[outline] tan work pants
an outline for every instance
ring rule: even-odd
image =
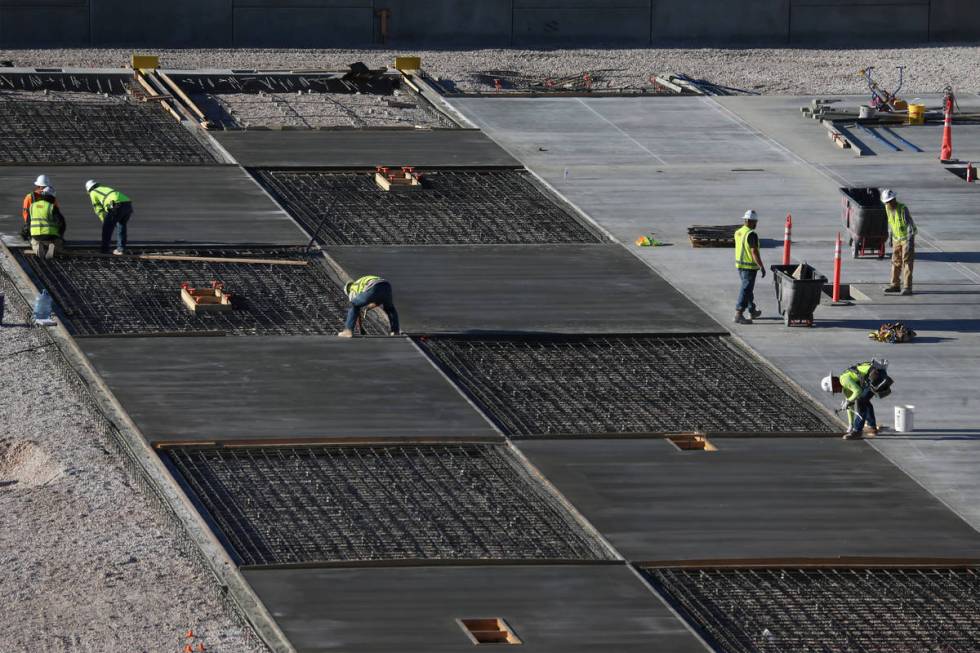
[[[57,254],[62,254],[64,243],[61,238],[50,240],[39,240],[32,237],[31,242],[32,250],[34,254],[42,258],[51,259]]]
[[[891,276],[891,287],[898,287],[901,278],[901,286],[908,289],[912,289],[912,278],[914,258],[914,241],[908,240],[895,240],[893,246]]]

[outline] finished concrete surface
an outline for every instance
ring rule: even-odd
[[[351,168],[373,168],[377,165],[431,167],[477,167],[481,166],[520,167],[519,163],[481,132],[469,129],[419,130],[387,129],[339,129],[322,131],[237,131],[213,132],[213,136],[241,165],[249,167],[286,167],[305,168],[328,167]]]
[[[67,222],[66,241],[69,246],[98,244],[101,237],[101,224],[94,212],[84,186],[86,180],[93,178],[128,195],[133,202],[133,214],[130,220],[128,233],[130,245],[173,244],[229,245],[248,244],[305,245],[309,240],[292,219],[280,209],[247,173],[236,166],[38,167],[5,167],[0,167],[0,203],[6,210],[0,214],[0,234],[18,235],[22,226],[21,207],[24,196],[33,189],[33,182],[39,174],[48,174],[57,193],[58,202]]]
[[[517,446],[530,460],[620,553],[632,561],[656,561],[862,557],[885,558],[975,558],[980,550],[980,534],[867,444],[830,438],[720,438],[712,440],[718,451],[681,451],[665,440],[522,441]]]
[[[170,338],[84,338],[77,341],[115,396],[151,443],[186,442],[325,440],[502,438],[406,338],[370,338],[348,339],[312,336],[258,336],[254,337]]]
[[[603,333],[718,333],[724,330],[711,318],[618,244],[573,245],[326,247],[327,254],[352,278],[375,273],[392,282],[402,330],[415,334],[446,332],[459,333],[506,332]]]
[[[280,570],[244,569],[244,575],[299,653],[318,653],[328,651],[357,651],[367,653],[461,653],[474,650],[474,645],[455,620],[474,618],[503,618],[524,643],[516,650],[540,653],[591,653],[596,651],[693,653],[709,651],[643,582],[625,565],[495,566]]]

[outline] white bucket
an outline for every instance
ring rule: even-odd
[[[913,427],[914,405],[907,405],[903,406],[895,406],[894,418],[895,430],[898,432],[913,432]]]

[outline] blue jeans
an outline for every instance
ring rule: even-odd
[[[874,395],[870,389],[865,389],[855,400],[854,408],[848,412],[853,415],[850,430],[856,433],[862,432],[866,421],[871,428],[877,428],[875,412],[871,400]]]
[[[358,316],[363,308],[370,304],[381,305],[390,323],[391,332],[400,333],[398,315],[393,302],[392,286],[386,281],[380,281],[356,296],[351,301],[351,306],[348,312],[346,321],[345,328],[353,332],[356,325]]]
[[[756,306],[754,300],[754,287],[758,270],[743,270],[738,270],[741,280],[741,285],[736,306],[736,310],[741,312],[748,308],[750,312],[756,311]]]
[[[130,202],[118,204],[108,211],[102,224],[101,245],[101,249],[102,253],[108,253],[113,234],[115,231],[117,246],[120,249],[125,249],[127,242],[127,228],[128,222],[132,214],[132,206]]]

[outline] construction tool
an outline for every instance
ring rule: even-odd
[[[899,73],[897,86],[894,91],[890,92],[883,88],[873,77],[874,65],[860,70],[859,69],[858,74],[864,77],[871,93],[871,99],[869,106],[879,110],[894,111],[904,110],[907,106],[905,102],[898,99],[898,94],[903,86],[905,66],[896,66]]]

